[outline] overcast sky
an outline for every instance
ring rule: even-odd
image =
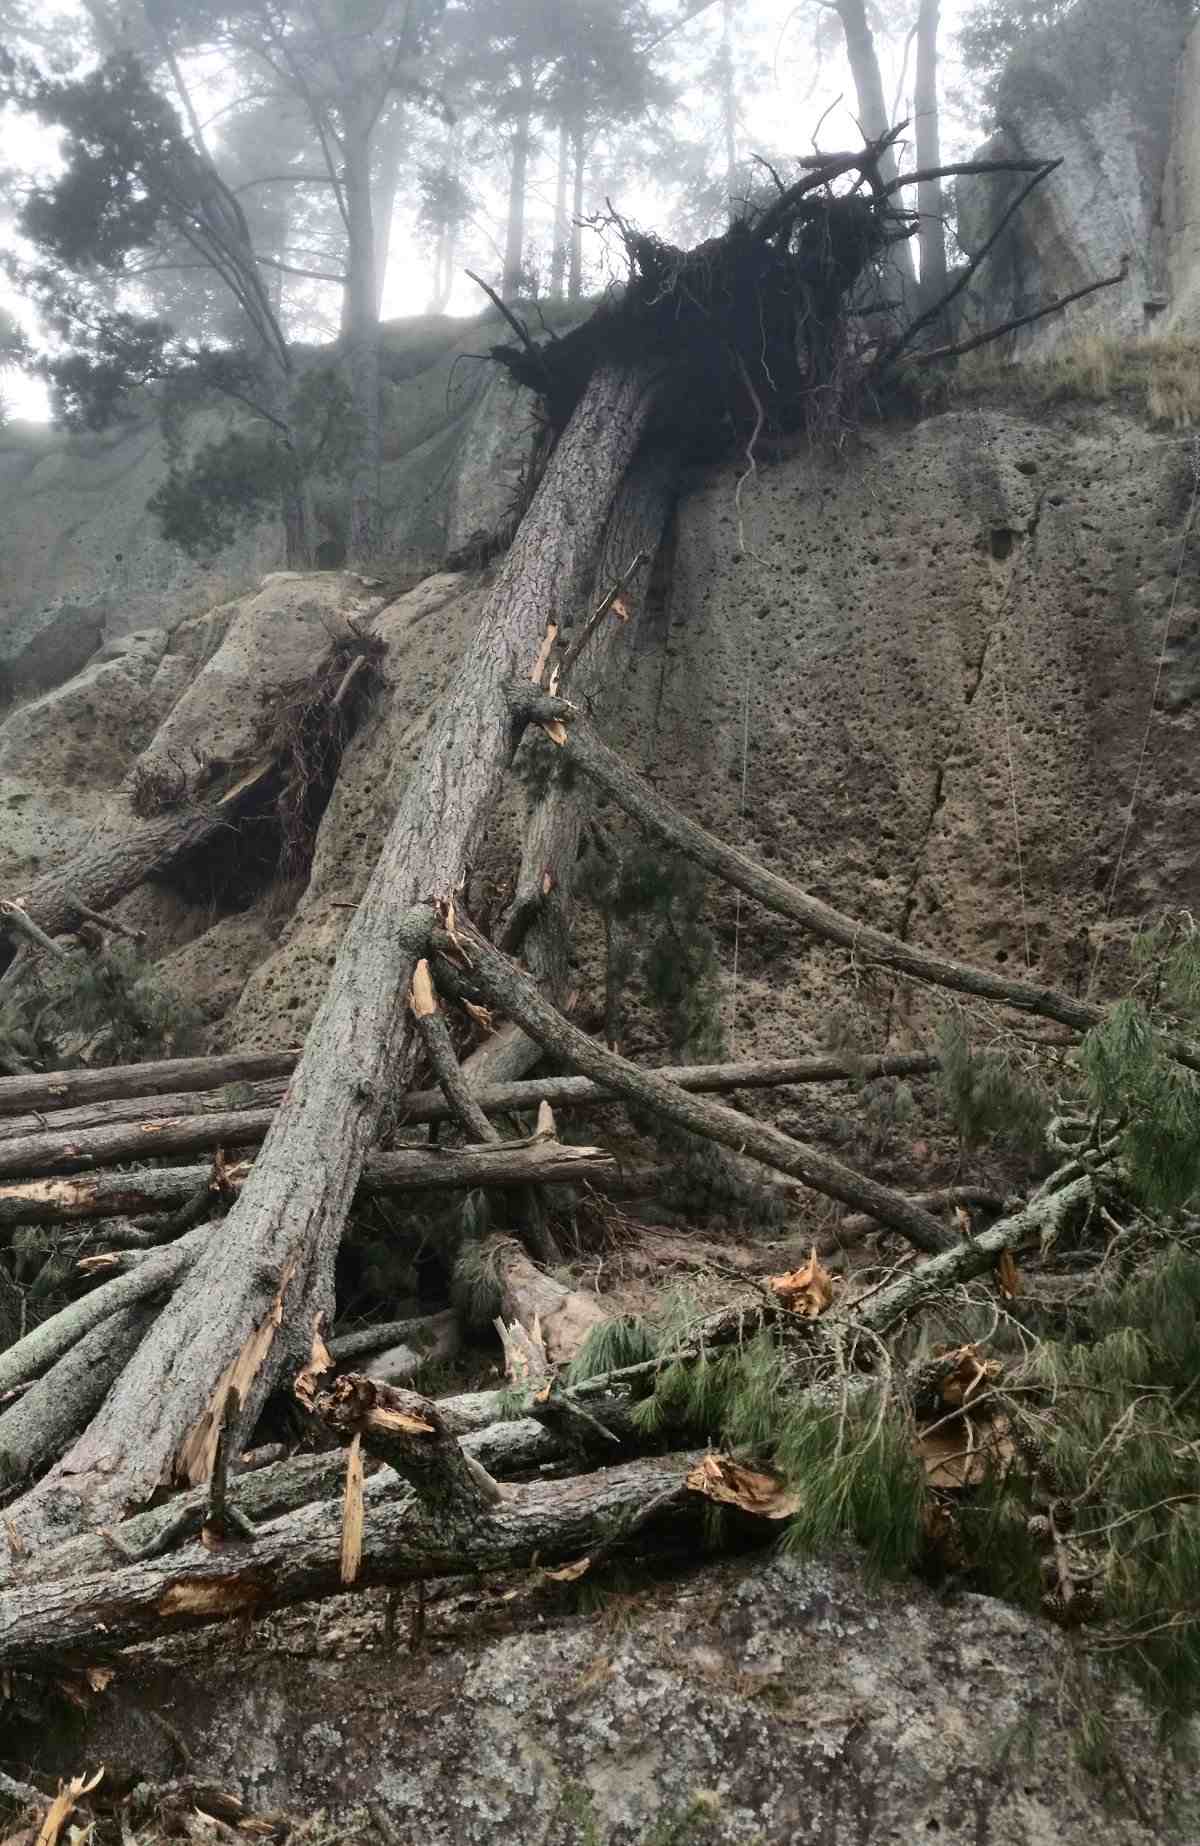
[[[737,30],[764,78],[748,102],[740,152],[747,154],[764,147],[809,153],[818,122],[822,147],[850,146],[859,138],[854,117],[852,80],[842,58],[833,56],[818,70],[813,59],[805,19],[814,9],[812,0],[747,0],[737,11]],[[423,312],[429,292],[429,272],[422,250],[402,232],[394,238],[383,306],[387,318]],[[28,125],[0,122],[0,166],[25,167],[53,156],[54,141],[35,137]],[[912,64],[902,88],[903,34],[891,40],[877,37],[887,99],[898,99],[901,115],[911,113]],[[43,387],[10,372],[3,380],[3,397],[13,415],[43,419],[49,414]],[[968,0],[942,0],[942,87],[953,89],[958,76],[953,37]],[[943,119],[943,159],[962,157],[983,138],[979,124],[946,114]],[[634,219],[652,227],[662,219],[663,198],[649,185],[622,192],[621,209]],[[460,314],[477,313],[480,303],[478,290],[463,277],[456,288],[448,311]],[[720,12],[715,6],[702,24],[715,43],[720,31]],[[549,197],[551,182],[547,171],[543,190]],[[75,11],[75,0],[55,10]],[[16,307],[10,295],[0,295]]]

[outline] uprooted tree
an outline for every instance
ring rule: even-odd
[[[1008,1544],[1017,1520],[1048,1604],[1076,1619],[1098,1608],[1095,1560],[1069,1536],[1079,1509],[1105,1502],[1082,1449],[1053,1454],[1032,1379],[1029,1414],[1017,1414],[964,1306],[958,1343],[931,1360],[903,1331],[975,1278],[996,1272],[1011,1297],[1014,1250],[1102,1217],[1146,1152],[1122,1136],[1129,1091],[1104,1090],[1104,1068],[1140,1072],[1138,1120],[1167,1096],[1186,1145],[1200,1050],[1181,1015],[1165,1033],[1129,1015],[1117,1035],[1094,1003],[922,950],[829,906],[671,808],[600,739],[582,709],[601,702],[614,610],[628,616],[661,538],[677,458],[737,445],[749,470],[766,433],[836,433],[903,385],[904,369],[962,351],[944,333],[970,270],[908,325],[888,317],[888,252],[915,230],[903,190],[930,176],[882,177],[892,134],[856,153],[811,159],[768,207],[691,253],[672,249],[610,216],[630,263],[627,288],[571,335],[539,345],[514,318],[518,341],[494,356],[540,395],[548,433],[542,474],[346,935],[322,1006],[297,1059],[166,1063],[155,1079],[109,1071],[0,1082],[0,1112],[23,1118],[0,1136],[0,1219],[7,1225],[103,1220],[113,1228],[91,1292],[36,1326],[0,1357],[0,1444],[23,1488],[3,1516],[10,1583],[0,1594],[0,1663],[31,1666],[90,1646],[101,1604],[109,1647],[194,1622],[331,1592],[349,1580],[388,1582],[553,1557],[600,1559],[713,1499],[814,1538],[870,1526],[864,1509],[882,1504],[892,1559],[913,1557],[921,1535],[973,1555]],[[645,1070],[568,1018],[574,869],[595,790],[657,842],[797,926],[876,967],[1089,1035],[1092,1115],[1056,1125],[1059,1170],[979,1236],[951,1233],[942,1208],[971,1196],[916,1199],[712,1096],[713,1091],[852,1074],[854,1062]],[[771,1282],[760,1309],[658,1328],[608,1327],[594,1297],[574,1294],[530,1263],[555,1257],[541,1189],[612,1171],[604,1149],[559,1143],[553,1106],[610,1098],[833,1200],[910,1245],[924,1259],[861,1301],[837,1300],[818,1260]],[[321,1337],[335,1318],[335,1259],[355,1194],[437,1187],[466,1190],[456,1285],[467,1312],[500,1325],[510,1388],[439,1404],[333,1368],[355,1356]],[[236,814],[245,779],[214,802],[199,801],[45,880],[4,913],[20,969],[77,924]],[[268,1397],[292,1382],[310,1420],[380,1462],[355,1521],[330,1509],[335,1473],[326,1456],[278,1462],[238,1488],[245,1525],[232,1528],[225,1496],[230,1455],[248,1444]],[[464,879],[523,740],[541,756],[514,901],[485,935],[462,913]],[[928,1507],[928,1488],[991,1487],[1020,1474],[1023,1500],[982,1533]],[[136,1137],[162,1155],[262,1142],[252,1164],[113,1172]],[[1137,1606],[1160,1671],[1181,1673],[1183,1565],[1168,1614]],[[496,1479],[552,1455],[609,1466],[587,1481],[506,1487]],[[465,1147],[377,1149],[381,1129],[443,1118],[462,1131]],[[522,1187],[524,1239],[488,1235],[487,1187]],[[490,1029],[477,1053],[461,1060],[451,1022],[464,1008]],[[1141,1362],[1130,1354],[1118,1386],[1136,1440]],[[1054,161],[1002,165],[1025,176],[1010,211],[1054,170]],[[756,1465],[694,1452],[705,1437],[753,1451]],[[508,1112],[541,1100],[533,1134],[506,1137]],[[575,1075],[521,1082],[545,1052]],[[1170,1497],[1185,1467],[1184,1422],[1162,1488]],[[1200,1290],[1183,1244],[1173,1288]],[[1158,1232],[1121,1229],[1130,1262]],[[234,1078],[259,1086],[230,1107],[218,1086]],[[421,1059],[439,1085],[433,1096],[410,1089]],[[397,1352],[416,1336],[404,1323],[386,1330]],[[192,1544],[206,1520],[217,1549]]]

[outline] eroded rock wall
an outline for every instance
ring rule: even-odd
[[[1042,351],[1085,329],[1135,336],[1152,328],[1166,309],[1169,280],[1178,288],[1182,248],[1178,241],[1170,255],[1163,220],[1165,175],[1178,162],[1180,146],[1175,97],[1188,120],[1195,105],[1185,94],[1188,9],[1173,0],[1082,0],[1062,20],[1029,36],[1000,78],[995,104],[997,132],[980,153],[985,157],[1061,158],[1059,170],[1033,194],[991,254],[972,288],[970,318],[982,325],[997,325],[1128,266],[1127,281],[1018,336],[1017,347]],[[1027,175],[1010,179],[982,178],[958,182],[958,236],[968,253],[981,249]],[[1200,181],[1196,167],[1179,166],[1181,201],[1187,213]]]

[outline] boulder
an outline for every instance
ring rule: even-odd
[[[143,1650],[125,1660],[113,1686],[53,1749],[38,1739],[41,1770],[62,1775],[102,1760],[116,1779],[175,1775],[177,1739],[210,1783],[239,1792],[254,1808],[325,1814],[326,1837],[357,1838],[359,1825],[405,1846],[674,1846],[867,1846],[935,1840],[944,1846],[1185,1846],[1200,1825],[1196,1775],[1157,1748],[1151,1723],[1131,1696],[1114,1699],[1106,1781],[1080,1767],[1078,1662],[1064,1633],[989,1598],[869,1581],[852,1557],[817,1564],[776,1557],[688,1571],[620,1596],[618,1618],[545,1616],[534,1587],[509,1589],[502,1619],[478,1587],[430,1607],[426,1647],[402,1658],[384,1651],[379,1597],[327,1606],[314,1640],[311,1614],[274,1619],[247,1653],[222,1635]]]
[[[1152,326],[1166,305],[1167,275],[1160,216],[1172,131],[1172,100],[1187,28],[1184,12],[1174,1],[1083,0],[1052,25],[1030,33],[998,81],[994,103],[997,131],[979,157],[1062,158],[1062,166],[1031,196],[980,271],[971,292],[971,324],[996,325],[1118,270],[1128,256],[1128,279],[1022,334],[1016,344],[1023,351],[1044,351],[1082,330],[1138,335]],[[958,239],[968,253],[980,249],[1026,176],[969,178],[958,181]]]

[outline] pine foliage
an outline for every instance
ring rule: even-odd
[[[13,1069],[57,1068],[78,1060],[84,1052],[114,1064],[193,1054],[201,1049],[203,1015],[164,980],[158,970],[134,943],[118,939],[94,954],[83,949],[41,965],[35,974],[6,995],[0,1009],[0,1062]]]

